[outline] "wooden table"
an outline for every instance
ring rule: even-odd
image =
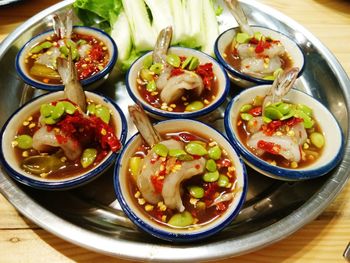
[[[318,218],[290,236],[279,242],[255,252],[232,259],[227,259],[219,262],[336,262],[346,262],[341,256],[350,239],[350,190],[350,184],[347,184],[337,198]],[[92,252],[69,243],[47,232],[34,224],[17,212],[4,197],[0,194],[0,262],[92,262],[130,262],[113,258]],[[342,0],[295,0],[291,1],[279,0],[262,0],[261,2],[267,4],[289,16],[304,26],[322,41],[336,56],[346,71],[350,76],[350,1]],[[25,0],[10,7],[0,7],[0,42],[19,25],[35,14],[58,1],[54,0]]]

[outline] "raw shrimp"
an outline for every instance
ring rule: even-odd
[[[225,0],[226,3],[230,11],[237,21],[242,33],[245,33],[247,40],[240,42],[236,40],[237,34],[230,45],[230,52],[235,53],[235,60],[240,60],[239,70],[243,73],[257,78],[274,77],[274,72],[283,68],[284,61],[283,57],[285,56],[286,52],[285,48],[280,41],[271,39],[258,32],[258,37],[255,37],[255,33],[249,25],[245,14],[238,1],[236,0]]]
[[[144,199],[151,204],[156,204],[163,200],[165,205],[173,209],[177,208],[181,213],[184,209],[180,195],[181,183],[183,180],[188,179],[204,171],[205,163],[205,159],[201,158],[197,160],[187,161],[182,164],[180,169],[169,173],[164,181],[162,192],[157,192],[152,182],[152,176],[159,172],[163,162],[161,158],[156,158],[158,157],[153,148],[147,153],[141,164],[141,170],[137,176],[136,183]],[[153,146],[158,143],[164,145],[170,150],[184,150],[184,143],[173,139],[162,141],[157,131],[155,130],[147,116],[141,107],[137,105],[129,106],[129,112],[132,119],[143,138],[149,146]],[[162,169],[169,169],[168,164],[167,167],[163,167]]]
[[[254,151],[259,157],[266,152],[276,155],[280,155],[292,162],[300,162],[302,155],[300,148],[307,140],[307,133],[303,124],[299,121],[284,124],[278,120],[271,126],[265,123],[262,116],[257,116],[250,119],[246,127],[250,135],[247,141],[247,146],[254,150]],[[293,68],[288,71],[278,76],[275,80],[264,99],[262,103],[262,112],[264,112],[266,108],[273,104],[282,103],[282,99],[292,87],[296,79],[296,77],[299,71],[298,68]],[[270,132],[266,132],[269,128]]]
[[[82,153],[82,149],[78,141],[73,140],[72,138],[66,138],[68,139],[64,142],[58,142],[57,138],[57,134],[53,131],[54,130],[48,131],[46,126],[42,126],[38,131],[36,131],[33,137],[33,148],[41,152],[45,152],[49,149],[53,147],[60,147],[63,151],[66,157],[70,160],[76,160]]]
[[[170,103],[175,101],[181,97],[184,94],[185,90],[193,90],[196,95],[198,96],[202,93],[204,86],[202,78],[194,72],[186,70],[183,71],[181,75],[175,76],[171,76],[171,71],[173,68],[170,64],[166,62],[166,57],[169,46],[171,41],[172,35],[172,27],[167,27],[160,32],[153,53],[153,62],[163,64],[163,69],[156,81],[156,85],[158,90],[160,90],[160,97],[163,102]]]

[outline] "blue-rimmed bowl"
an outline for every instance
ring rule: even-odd
[[[237,28],[232,28],[225,31],[219,35],[214,45],[214,51],[215,55],[220,63],[227,71],[232,81],[239,86],[244,88],[262,84],[272,84],[273,80],[268,80],[254,77],[244,73],[237,69],[227,62],[227,55],[225,51],[228,45],[231,45],[232,41],[237,33],[241,32],[239,27],[235,27]],[[281,41],[285,48],[287,53],[291,56],[293,63],[292,67],[298,67],[300,71],[299,72],[298,76],[300,76],[304,69],[305,60],[305,56],[302,51],[298,44],[293,40],[287,36],[282,33],[276,31],[265,27],[255,26],[250,26],[254,32],[259,32],[266,36],[269,36],[273,39]]]
[[[158,119],[187,118],[197,118],[205,116],[217,109],[225,100],[230,88],[230,81],[225,71],[215,59],[208,55],[200,51],[193,49],[181,47],[171,47],[168,52],[180,56],[187,56],[185,57],[193,56],[199,59],[200,64],[212,63],[214,75],[216,76],[218,88],[216,98],[203,108],[197,111],[191,112],[171,112],[154,107],[144,100],[137,88],[138,86],[137,80],[139,72],[143,66],[145,59],[152,55],[153,51],[149,52],[142,56],[133,63],[126,75],[126,85],[128,93],[135,103],[140,103],[147,113]]]
[[[20,166],[11,143],[14,139],[18,130],[22,125],[25,120],[39,110],[41,105],[45,103],[49,103],[64,98],[64,94],[62,90],[57,92],[49,93],[35,98],[24,105],[11,115],[2,128],[0,140],[1,140],[1,146],[0,159],[3,166],[11,177],[24,184],[35,188],[47,190],[57,190],[74,188],[80,186],[93,180],[103,173],[106,169],[112,165],[118,153],[110,151],[100,163],[83,173],[62,179],[53,179],[43,178],[25,172]],[[115,128],[115,134],[122,144],[125,142],[127,134],[127,121],[120,108],[110,99],[102,95],[95,93],[86,91],[85,93],[88,100],[92,100],[97,103],[110,108],[111,118],[110,124]]]
[[[93,75],[80,81],[84,89],[90,90],[94,89],[102,83],[108,76],[110,72],[113,68],[117,60],[118,54],[118,50],[116,45],[113,39],[107,34],[101,30],[92,27],[80,26],[73,26],[73,32],[80,34],[88,35],[92,36],[101,41],[105,44],[108,50],[109,60],[105,67],[100,71]],[[38,35],[29,40],[19,51],[16,57],[15,62],[16,70],[18,74],[23,80],[26,83],[36,88],[50,91],[54,91],[63,90],[64,87],[63,84],[48,84],[31,77],[25,64],[27,54],[28,54],[32,47],[39,43],[43,41],[48,37],[54,35],[54,30],[49,31],[45,32]]]
[[[342,158],[344,149],[344,139],[342,131],[336,120],[332,114],[324,105],[314,98],[303,92],[295,89],[291,89],[284,98],[284,101],[296,104],[303,104],[313,109],[313,114],[315,119],[319,125],[325,139],[325,143],[320,156],[317,160],[307,166],[294,169],[289,169],[273,165],[263,160],[251,152],[244,144],[239,137],[237,129],[237,123],[241,107],[245,104],[251,103],[256,96],[265,96],[271,85],[260,85],[243,91],[232,100],[227,107],[225,113],[225,127],[227,135],[234,146],[239,152],[248,165],[259,172],[265,175],[276,179],[285,180],[302,180],[316,178],[326,174],[334,168]]]
[[[157,223],[150,219],[136,204],[135,197],[131,195],[129,188],[130,180],[128,171],[129,167],[129,160],[133,155],[142,143],[142,139],[139,133],[135,134],[127,143],[123,149],[117,160],[114,173],[114,185],[116,194],[119,202],[122,208],[131,221],[141,229],[150,234],[161,239],[176,242],[190,242],[208,237],[220,231],[229,224],[236,216],[239,212],[244,202],[247,190],[247,176],[245,166],[243,162],[237,154],[235,150],[230,143],[222,134],[211,127],[201,122],[187,119],[174,119],[172,120],[162,121],[155,125],[155,128],[161,133],[187,131],[191,131],[199,134],[203,134],[204,137],[211,138],[219,144],[226,151],[233,163],[236,169],[237,182],[236,189],[238,189],[236,194],[228,209],[222,215],[206,225],[198,229],[177,229],[164,226]]]

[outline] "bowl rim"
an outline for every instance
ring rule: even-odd
[[[231,142],[249,166],[258,171],[272,178],[290,181],[303,180],[317,178],[324,175],[336,167],[341,160],[345,149],[345,141],[343,132],[332,112],[327,109],[320,101],[306,93],[298,89],[292,88],[293,92],[298,92],[304,96],[308,97],[321,107],[324,111],[329,113],[339,131],[340,138],[340,146],[335,156],[326,163],[315,169],[309,170],[301,169],[290,169],[271,165],[265,161],[251,153],[240,141],[237,137],[232,126],[231,117],[231,113],[235,103],[240,97],[242,93],[251,92],[251,89],[258,88],[263,88],[268,85],[259,85],[253,87],[248,90],[244,90],[230,101],[225,110],[224,122],[226,134]]]
[[[20,60],[24,51],[31,43],[45,35],[54,33],[54,30],[52,29],[46,31],[34,36],[24,44],[18,52],[15,59],[15,68],[17,73],[21,78],[24,82],[36,88],[49,91],[57,91],[65,89],[63,84],[46,84],[37,80],[28,77],[28,75],[22,66]],[[94,27],[82,26],[75,25],[72,29],[80,29],[90,31],[94,31],[100,34],[103,41],[106,42],[107,39],[111,43],[112,49],[113,49],[111,53],[112,55],[105,67],[100,71],[93,75],[80,81],[80,82],[83,87],[91,84],[98,80],[102,79],[105,76],[111,71],[116,63],[118,56],[118,48],[114,40],[105,32],[100,29]]]
[[[74,188],[86,183],[94,179],[102,173],[106,169],[111,166],[113,162],[121,150],[117,152],[111,152],[111,155],[106,159],[97,167],[91,170],[82,176],[78,176],[71,179],[69,178],[59,181],[43,181],[28,177],[14,170],[10,164],[9,165],[7,161],[2,150],[0,150],[0,161],[8,173],[11,177],[25,185],[30,186],[37,189],[48,190],[64,190]],[[110,98],[101,94],[96,92],[86,91],[88,93],[99,96],[104,100],[107,100],[115,109],[118,113],[121,121],[121,131],[119,140],[122,146],[125,143],[127,135],[127,120],[119,106]],[[0,145],[1,149],[2,149],[4,132],[5,132],[8,125],[19,112],[23,110],[33,102],[46,96],[52,96],[58,93],[64,91],[55,91],[57,92],[46,93],[36,97],[30,100],[17,109],[11,115],[4,124],[1,129],[0,134]]]
[[[226,30],[219,35],[216,40],[214,44],[214,53],[218,60],[229,73],[241,79],[251,82],[255,83],[256,85],[267,84],[272,84],[274,80],[267,80],[259,78],[254,77],[246,74],[241,73],[241,72],[233,67],[228,63],[226,61],[221,54],[221,53],[218,48],[218,44],[224,34],[225,34],[229,31],[231,31],[240,28],[238,27],[233,27]],[[285,34],[276,30],[268,28],[268,27],[256,25],[251,25],[251,27],[256,28],[261,28],[272,31],[281,35],[282,35],[294,43],[301,54],[303,59],[302,67],[299,70],[297,77],[301,76],[305,68],[305,55],[303,51],[297,42],[292,39],[292,38]]]
[[[193,233],[175,233],[170,231],[166,231],[162,229],[156,228],[139,218],[135,212],[130,207],[124,197],[120,182],[120,172],[121,168],[120,164],[129,146],[133,144],[140,135],[139,131],[136,133],[129,139],[120,153],[115,164],[113,179],[113,183],[116,195],[122,209],[132,222],[141,229],[151,235],[164,240],[174,242],[182,243],[200,240],[208,237],[220,231],[231,223],[234,218],[238,215],[245,201],[248,188],[248,177],[246,167],[242,159],[235,148],[223,134],[214,128],[201,121],[188,119],[171,119],[158,122],[154,125],[182,121],[191,122],[203,125],[213,130],[213,132],[222,137],[232,149],[230,150],[236,154],[242,169],[242,175],[243,179],[242,192],[239,200],[235,208],[232,210],[227,218],[220,223],[213,223],[214,225],[205,231]]]
[[[144,109],[152,114],[165,118],[173,119],[194,118],[200,117],[205,115],[213,111],[221,105],[225,100],[229,92],[230,88],[230,81],[226,71],[222,65],[216,60],[211,56],[199,50],[194,49],[185,47],[177,46],[171,46],[168,50],[175,49],[180,49],[187,50],[195,54],[199,54],[207,59],[209,59],[213,65],[215,64],[220,70],[223,74],[224,78],[225,86],[221,95],[218,100],[201,109],[197,111],[191,112],[170,112],[159,109],[156,108],[147,103],[142,99],[140,100],[134,93],[129,81],[129,76],[135,65],[147,56],[153,53],[153,50],[147,52],[135,60],[130,67],[127,72],[125,78],[125,82],[127,91],[132,100],[136,103],[141,103]]]

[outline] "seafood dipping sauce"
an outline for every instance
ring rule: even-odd
[[[56,35],[48,36],[45,40],[35,44],[25,56],[25,64],[27,73],[35,80],[49,84],[63,84],[57,69],[56,62],[57,57],[67,57],[69,53],[69,48],[71,49],[73,62],[75,63],[79,80],[82,80],[90,77],[103,70],[109,62],[109,54],[108,49],[105,43],[94,36],[79,33],[72,33],[71,39],[61,39]]]
[[[236,169],[225,151],[215,142],[199,134],[187,131],[181,131],[161,134],[164,140],[151,148],[144,144],[140,145],[129,162],[129,172],[128,177],[130,194],[137,208],[153,221],[168,228],[190,230],[201,228],[219,217],[229,208],[237,193],[241,191],[236,183]],[[137,186],[144,179],[140,178],[147,173],[148,166],[158,167],[151,170],[150,188],[142,190]],[[175,149],[178,143],[182,144],[184,150]],[[144,184],[140,187],[147,188]]]
[[[165,66],[159,63],[153,63],[151,55],[144,60],[143,68],[139,72],[137,82],[137,88],[139,93],[145,102],[156,108],[166,111],[173,112],[192,112],[200,110],[211,104],[215,99],[218,93],[218,82],[213,70],[213,63],[199,64],[198,58],[191,56],[179,56],[175,54],[167,54],[167,65]]]
[[[248,149],[254,154],[268,163],[285,168],[294,169],[303,168],[313,163],[321,156],[325,141],[322,131],[313,116],[312,109],[305,105],[301,104],[293,104],[286,102],[280,102],[265,106],[264,113],[262,111],[262,102],[265,97],[257,96],[252,103],[243,105],[240,110],[240,117],[237,118],[237,128],[238,136],[245,146]]]
[[[103,161],[110,151],[114,152],[120,149],[121,145],[119,141],[114,134],[115,128],[108,109],[106,107],[88,100],[88,111],[87,115],[82,114],[75,104],[68,100],[60,100],[45,104],[42,104],[39,110],[24,120],[19,128],[15,137],[11,143],[18,161],[22,169],[28,173],[42,178],[55,180],[69,178],[83,173],[93,168]]]
[[[234,39],[233,42],[227,45],[224,52],[224,58],[228,64],[229,64],[238,71],[244,74],[250,75],[250,76],[267,80],[274,80],[280,71],[285,71],[293,67],[293,61],[289,53],[286,52],[282,44],[279,40],[275,40],[269,37],[264,37],[257,31],[254,36],[250,37],[245,33],[238,33]]]

